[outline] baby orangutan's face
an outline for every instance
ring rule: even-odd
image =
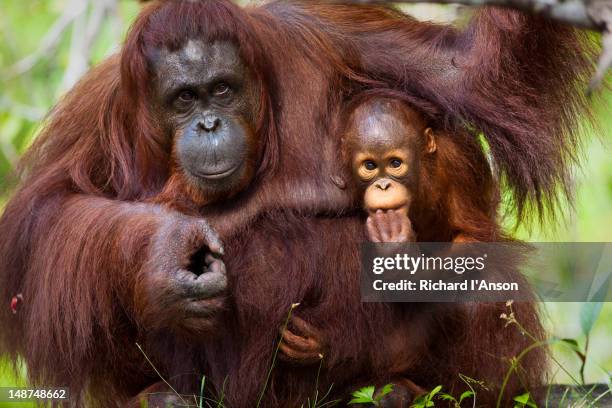
[[[422,116],[418,113],[399,101],[387,99],[380,99],[367,102],[359,106],[351,115],[346,137],[346,141],[350,154],[353,173],[364,191],[364,207],[371,214],[379,210],[398,210],[406,214],[417,191],[420,168],[420,157],[422,153],[435,151],[435,144],[431,128],[426,128]]]

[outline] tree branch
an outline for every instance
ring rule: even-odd
[[[44,36],[40,43],[39,47],[36,51],[22,59],[6,70],[4,75],[5,79],[10,79],[23,74],[30,70],[42,59],[52,55],[59,44],[63,34],[71,24],[84,10],[85,2],[76,2],[76,4],[71,4],[57,20]]]
[[[589,85],[589,93],[596,89],[600,85],[609,69],[612,68],[612,1],[599,0],[593,2],[587,10],[591,18],[602,27],[602,53],[599,60],[596,72]]]
[[[478,7],[488,5],[507,7],[521,10],[542,15],[552,19],[568,23],[580,27],[599,31],[603,31],[605,27],[604,22],[597,19],[593,18],[588,9],[592,9],[605,7],[612,8],[609,1],[603,0],[568,0],[564,1],[560,0],[430,0],[426,1],[420,0],[354,0],[346,1],[338,0],[339,3],[365,4],[406,3],[422,3],[427,2],[441,4],[459,4]]]
[[[590,93],[599,87],[607,72],[612,66],[612,0],[606,0],[430,0],[426,1],[420,0],[330,0],[330,2],[358,4],[417,3],[458,4],[470,6],[480,6],[491,5],[512,8],[540,15],[558,21],[570,24],[582,28],[602,32],[602,53],[598,62],[597,70],[589,85],[587,92]]]

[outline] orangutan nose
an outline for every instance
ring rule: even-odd
[[[198,126],[203,130],[207,132],[214,132],[218,126],[220,122],[219,118],[215,116],[211,115],[207,115],[203,120],[198,123]]]
[[[387,179],[381,179],[376,182],[375,185],[378,189],[385,191],[391,186],[391,181]]]

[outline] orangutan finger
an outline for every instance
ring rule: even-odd
[[[390,222],[390,226],[392,242],[401,242],[401,233],[403,221],[403,217],[400,216],[397,212],[393,211],[389,211],[387,215],[388,215]]]
[[[369,240],[372,242],[376,243],[380,243],[381,242],[381,238],[378,229],[375,224],[375,222],[372,217],[368,217],[366,224],[367,231]]]
[[[223,245],[217,232],[204,220],[198,220],[197,225],[199,236],[204,242],[210,251],[215,254],[220,256],[224,254],[224,250]]]
[[[304,352],[296,350],[290,347],[282,342],[279,344],[280,358],[284,360],[289,361],[296,363],[307,364],[313,363],[320,360],[322,355],[317,353],[309,352]]]
[[[294,349],[303,352],[316,352],[317,354],[321,352],[319,343],[317,340],[303,337],[297,335],[293,333],[290,330],[286,329],[282,332],[282,341],[289,346]]]
[[[309,323],[305,320],[297,316],[291,316],[291,326],[295,328],[299,333],[302,337],[318,339],[320,336],[319,330],[314,326]]]
[[[411,223],[408,217],[404,214],[398,211],[396,214],[399,220],[400,226],[399,239],[401,240],[398,242],[407,242],[412,234],[412,228]]]
[[[384,228],[384,242],[392,242],[393,238],[393,220],[392,213],[389,211],[385,211],[382,216]]]
[[[382,214],[382,210],[378,210],[372,215],[373,225],[377,232],[377,234],[380,240],[380,242],[383,242],[383,237]]]
[[[382,242],[389,242],[390,236],[389,232],[390,228],[388,220],[387,214],[380,209],[376,211],[376,223]]]

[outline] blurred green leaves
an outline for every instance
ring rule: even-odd
[[[21,154],[27,147],[35,135],[39,125],[44,116],[65,91],[70,88],[88,68],[118,48],[128,26],[141,6],[135,1],[103,0],[28,0],[28,1],[3,1],[0,16],[0,122],[0,197],[6,192],[7,178],[14,169]]]

